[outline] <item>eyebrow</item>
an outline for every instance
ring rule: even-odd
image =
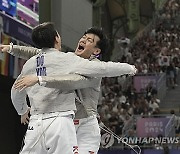
[[[88,37],[85,33],[84,37],[85,36],[89,39],[93,40],[94,43],[94,38]],[[94,37],[95,37],[95,36],[94,35]]]

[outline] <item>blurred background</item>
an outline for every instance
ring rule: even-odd
[[[103,123],[111,130],[126,141],[133,138],[138,140],[129,142],[132,144],[138,144],[141,148],[143,154],[180,154],[180,75],[179,71],[180,65],[180,0],[0,0],[0,40],[2,44],[7,44],[11,43],[20,45],[33,46],[31,39],[31,34],[32,28],[40,23],[47,21],[54,22],[62,38],[62,51],[67,52],[71,52],[76,46],[76,44],[86,29],[93,26],[102,27],[108,36],[110,41],[110,47],[108,52],[101,55],[100,60],[107,61],[126,62],[135,65],[138,70],[138,74],[133,77],[126,77],[106,78],[102,79],[101,94],[98,107],[98,112]],[[19,74],[25,61],[5,53],[0,53],[0,101],[1,105],[0,112],[0,154],[17,154],[22,146],[22,142],[27,126],[20,125],[20,118],[17,114],[11,102],[10,95],[11,86]],[[128,146],[102,130],[102,137],[101,148],[98,154],[132,154],[134,153]],[[153,140],[149,141],[148,138],[156,138],[156,141]]]

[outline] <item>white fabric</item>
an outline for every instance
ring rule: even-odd
[[[23,67],[22,72],[20,76],[32,74],[39,76],[43,73],[47,74],[48,76],[75,73],[89,76],[94,77],[104,77],[109,76],[107,77],[118,76],[124,74],[134,74],[135,70],[133,66],[125,63],[117,63],[109,62],[105,63],[105,62],[90,61],[86,59],[81,58],[76,55],[72,53],[67,53],[59,52],[54,49],[50,49],[46,50],[44,49],[41,54],[35,56],[28,60]],[[68,91],[64,92],[54,89],[48,89],[37,84],[32,87],[27,88],[26,91],[29,97],[31,104],[31,114],[53,112],[59,111],[76,110],[75,103],[74,105],[75,100],[74,91]],[[22,104],[17,104],[18,100],[14,93],[13,87],[11,95],[12,97],[12,102],[15,107],[17,111],[22,109]],[[43,57],[44,57],[43,64],[36,66],[37,59]],[[45,70],[47,72],[38,72],[41,70]],[[19,98],[21,93],[17,93]],[[25,98],[27,96],[23,95],[21,96]],[[51,105],[48,103],[51,102]]]
[[[72,53],[60,53],[53,49],[52,49],[44,55],[43,64],[39,70],[45,70],[46,66],[48,66],[46,71],[47,76],[53,76],[65,74],[75,73],[87,76],[96,77],[108,77],[119,76],[125,74],[134,74],[136,71],[133,66],[125,63],[102,62],[90,61],[86,59],[81,58]],[[52,88],[48,89],[45,87],[43,88],[38,84],[26,90],[29,96],[31,104],[31,114],[35,114],[52,112],[59,111],[75,110],[74,102],[75,98],[73,91],[69,91],[63,92],[57,89],[56,90]],[[100,142],[100,129],[97,120],[94,116],[93,119],[89,118],[85,119],[80,120],[79,130],[77,127],[77,133],[78,143],[80,147],[80,154],[88,154],[92,153],[96,154],[99,148]],[[13,104],[20,115],[25,109],[21,107],[23,106],[25,95],[19,93],[15,93],[13,89],[11,95]],[[25,64],[21,75],[36,74],[38,77],[39,73],[34,71],[37,70],[36,66],[32,66],[38,57],[36,56],[28,60]],[[50,127],[53,129],[49,129],[53,132],[53,136],[47,139],[50,143],[51,139],[58,140],[58,131],[60,134],[66,133],[61,130],[57,131],[53,131],[56,127]],[[42,140],[36,150],[37,153],[40,154],[47,150],[43,148],[43,143],[44,145],[46,140]],[[20,94],[22,97],[20,103],[17,103],[19,100]],[[69,140],[62,140],[67,144]],[[67,129],[68,125],[66,124],[67,133],[68,135],[69,133]],[[86,109],[92,109],[88,107],[90,106],[86,106]],[[57,138],[53,139],[55,133]],[[67,152],[61,152],[63,154],[67,154]],[[64,146],[62,142],[60,147]],[[57,128],[61,127],[57,124]],[[63,122],[59,120],[59,123]],[[26,144],[28,148],[28,146],[26,140]],[[41,52],[44,54],[45,51]],[[36,119],[37,124],[38,123]]]
[[[97,153],[99,149],[101,136],[100,134],[100,130],[97,119],[95,116],[91,116],[91,117],[80,119],[79,120],[79,124],[75,124],[77,139],[79,150],[79,154],[97,154]],[[77,119],[73,120],[76,122],[77,122]]]
[[[39,85],[44,86],[46,85],[45,81],[44,83],[42,77],[43,76],[38,76],[39,84]]]
[[[56,112],[56,113],[43,114],[35,115],[31,116],[30,122],[26,133],[25,140],[25,144],[20,154],[76,154],[77,150],[77,144],[75,132],[75,128],[73,124],[73,120],[71,115],[64,115],[64,116],[60,113]]]

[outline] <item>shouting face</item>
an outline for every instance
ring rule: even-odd
[[[87,59],[91,58],[89,57],[93,55],[98,55],[101,51],[97,46],[97,42],[100,40],[98,36],[90,33],[83,35],[81,39],[79,40],[78,45],[75,51],[75,54],[86,59]]]

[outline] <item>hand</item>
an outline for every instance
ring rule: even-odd
[[[25,124],[24,125],[28,124],[30,119],[28,113],[29,115],[30,109],[29,107],[27,111],[24,115],[21,115],[21,124]]]
[[[28,76],[24,76],[18,80],[14,83],[14,87],[15,89],[19,89],[19,91],[21,91],[28,87],[35,85],[37,82],[38,84],[38,80],[39,81],[37,76],[33,75],[26,75]]]
[[[6,52],[10,50],[10,45],[4,45],[0,44],[0,52]]]
[[[133,67],[133,71],[130,75],[129,73],[130,76],[134,76],[137,72],[138,71],[134,65],[130,65]]]

